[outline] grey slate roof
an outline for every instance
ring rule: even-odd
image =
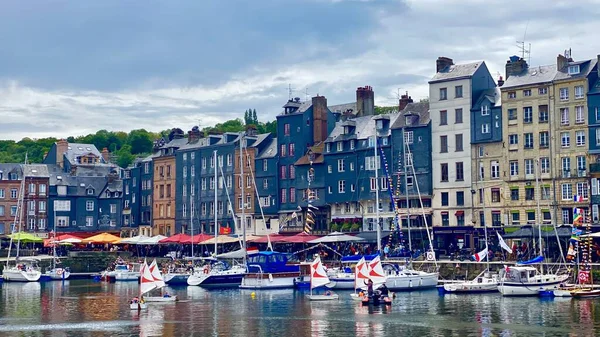
[[[333,130],[325,142],[333,142],[350,139],[365,140],[375,135],[376,133],[381,136],[386,134],[389,135],[391,131],[391,127],[396,121],[400,115],[399,113],[391,113],[393,114],[362,116],[350,119],[355,122],[355,131],[353,135],[344,135],[344,129],[343,122],[338,122]],[[386,132],[382,133],[376,130],[376,124],[375,120],[383,117],[385,120],[386,116],[390,121],[390,127]]]
[[[312,100],[308,100],[310,101],[307,101],[300,103],[298,110],[297,109],[294,113],[288,114],[286,114],[285,111],[282,111],[279,115],[279,116],[288,115],[292,115],[302,113],[309,109],[312,105]],[[297,103],[294,103],[294,106],[297,106]]]
[[[439,82],[471,77],[484,62],[482,60],[477,62],[462,64],[458,64],[449,66],[436,73],[429,83]]]
[[[514,75],[507,78],[504,84],[501,88],[503,90],[516,87],[525,86],[536,84],[540,84],[550,82],[554,79],[557,73],[556,65],[546,65],[544,66],[530,67],[518,75]]]
[[[270,143],[266,146],[264,148],[256,157],[256,159],[263,159],[272,158],[276,156],[277,156],[278,150],[277,144],[277,140],[276,138],[272,138],[271,140],[270,138]]]
[[[45,178],[49,178],[49,172],[47,166],[48,165],[40,164],[30,164],[25,166],[25,174],[24,172],[25,177],[34,177]]]
[[[162,147],[163,148],[169,148],[173,147],[178,148],[186,144],[187,144],[187,138],[183,137],[185,138],[175,138],[173,139]]]
[[[588,93],[589,94],[596,94],[600,93],[600,79],[598,80],[597,80],[595,84],[591,87]]]
[[[554,78],[555,81],[566,80],[571,79],[584,78],[588,76],[588,75],[596,64],[598,59],[590,59],[592,60],[587,60],[575,62],[570,62],[562,69],[557,72]],[[571,75],[567,72],[570,65],[580,65],[580,72],[577,74]]]
[[[8,180],[9,176],[9,173],[17,173],[17,178],[20,180],[22,177],[23,172],[22,168],[22,164],[12,163],[3,163],[1,164],[0,165],[0,170],[3,174],[2,175],[2,180]]]
[[[88,154],[92,154],[100,158],[100,162],[105,162],[99,150],[92,144],[72,143],[68,143],[68,147],[66,152],[64,154],[69,162],[75,164],[77,163],[77,157]]]
[[[499,87],[495,87],[497,88],[484,90],[478,98],[475,104],[473,105],[472,110],[475,110],[480,109],[482,102],[487,99],[491,102],[491,106],[494,107],[500,107],[501,105],[501,91]]]
[[[350,102],[352,103],[348,103],[335,105],[328,106],[329,110],[332,112],[338,112],[343,113],[350,109],[355,113],[357,112],[356,102]]]
[[[410,113],[415,115],[419,115],[419,125],[427,125],[430,121],[429,102],[417,102],[415,103],[409,103],[399,114],[402,118],[397,118],[395,122],[392,124],[391,128],[395,129],[404,127],[406,122],[405,118],[403,118],[405,114]],[[414,124],[410,126],[415,126]]]

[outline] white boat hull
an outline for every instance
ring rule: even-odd
[[[65,280],[69,278],[70,276],[70,272],[66,270],[61,268],[59,268],[51,270],[45,273],[45,275],[50,277],[53,280]]]
[[[114,276],[115,281],[138,281],[139,279],[139,273],[135,272],[115,272],[113,278]]]
[[[167,284],[186,284],[187,281],[190,275],[189,273],[168,273],[164,275],[164,282]]]
[[[269,289],[294,288],[294,281],[299,275],[285,276],[279,276],[271,274],[246,274],[242,279],[241,283],[240,288],[245,289]]]
[[[143,310],[147,309],[147,304],[145,303],[130,303],[130,309],[133,310]]]
[[[333,276],[329,276],[330,282],[331,280],[330,285],[326,285],[327,287],[335,289],[353,289],[355,288],[354,279],[354,274],[346,274],[348,273],[341,274],[341,273]]]
[[[177,296],[173,296],[169,297],[158,296],[148,297],[144,296],[144,301],[148,303],[148,302],[157,303],[170,303],[175,302],[178,300]]]
[[[553,293],[555,297],[572,297],[571,290],[555,289],[557,290],[553,290]]]
[[[215,270],[208,272],[210,273],[198,272],[190,275],[186,283],[191,286],[197,286],[217,288],[226,287],[239,287],[246,272],[246,269],[234,268],[236,269],[220,270]]]
[[[5,269],[3,272],[3,280],[9,282],[38,282],[41,276],[41,271],[33,270],[25,271],[14,268]]]
[[[540,291],[555,290],[559,288],[560,284],[564,282],[568,279],[568,275],[556,275],[551,274],[547,275],[539,275],[531,282],[502,282],[498,285],[498,289],[503,296],[537,296]]]
[[[429,273],[421,271],[415,271],[405,272],[403,271],[397,274],[392,274],[387,276],[385,285],[389,289],[395,291],[411,290],[415,290],[431,288],[436,288],[438,281],[438,273]]]
[[[475,279],[463,282],[447,283],[443,285],[444,291],[447,293],[479,293],[494,292],[498,291],[498,281],[496,277],[492,276],[479,276],[475,278]]]
[[[319,294],[321,295],[307,295],[307,298],[311,301],[325,301],[338,300],[339,298],[340,297],[336,294],[325,295]]]

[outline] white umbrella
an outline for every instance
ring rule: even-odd
[[[158,244],[160,240],[166,239],[168,237],[161,235],[157,235],[143,240],[138,241],[137,245],[154,245]]]
[[[60,244],[66,244],[81,243],[82,240],[81,239],[73,238],[68,238],[63,240],[57,241]]]
[[[137,244],[141,241],[149,239],[150,237],[143,235],[140,235],[129,238],[126,238],[121,240],[121,243],[126,244]]]
[[[361,241],[365,239],[361,238],[355,236],[349,235],[339,232],[333,232],[325,236],[314,240],[308,241],[308,243],[331,243],[336,242],[357,241]]]
[[[246,252],[245,253],[245,249],[240,249],[238,250],[221,254],[217,255],[216,257],[220,259],[242,259],[244,256]]]
[[[237,242],[242,238],[236,238],[228,236],[218,236],[216,240],[217,244],[232,243]],[[215,238],[212,238],[201,242],[200,244],[205,245],[210,245],[215,243]]]

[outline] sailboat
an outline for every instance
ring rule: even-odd
[[[215,288],[238,287],[241,283],[247,268],[243,266],[236,265],[230,268],[227,267],[225,263],[219,261],[210,268],[208,264],[202,269],[194,272],[187,280],[187,284],[191,286],[200,286],[208,288]],[[217,206],[218,202],[217,197],[217,187],[218,177],[217,170],[215,167],[214,180],[215,184],[214,195],[214,214],[215,230],[214,245],[215,257],[217,257],[218,247],[218,219]],[[214,162],[217,163],[217,152],[215,149],[214,154]],[[227,194],[228,200],[229,196],[226,184],[223,184]],[[227,206],[231,208],[230,199]],[[221,175],[224,176],[222,171],[221,167]],[[246,255],[245,249],[243,254]]]
[[[317,255],[316,259],[311,263],[310,267],[311,271],[310,284],[310,294],[307,296],[310,301],[322,301],[335,300],[340,299],[338,295],[328,290],[323,294],[313,294],[313,289],[328,284],[330,281],[324,268],[319,255]]]
[[[15,213],[11,236],[6,263],[6,266],[4,267],[2,276],[4,281],[29,282],[35,282],[39,281],[41,274],[40,270],[35,259],[19,260],[19,254],[21,238],[23,234],[21,231],[22,214],[24,201],[25,179],[25,175],[27,163],[27,153],[25,156],[25,162],[23,166],[23,173],[17,199],[17,210]],[[17,244],[15,261],[15,265],[11,266],[9,264],[13,241],[15,236],[17,236]],[[15,225],[18,224],[17,231],[15,233]]]
[[[369,277],[368,265],[363,256],[358,262],[355,267],[354,274],[354,293],[350,294],[352,299],[358,301],[362,300],[362,294],[358,292],[358,290],[365,286],[364,285],[366,281]]]
[[[363,279],[363,287],[368,286],[370,282],[373,290],[380,288],[385,290],[385,294],[378,290],[373,292],[373,294],[368,293],[362,297],[362,305],[378,305],[382,303],[387,304],[391,304],[391,299],[389,296],[388,290],[385,285],[387,282],[387,278],[381,264],[381,261],[379,255],[374,259],[368,263],[368,277],[366,283]]]
[[[140,272],[140,276],[139,297],[133,298],[130,302],[130,310],[143,310],[147,309],[147,304],[143,296],[145,294],[156,288],[156,284],[148,266],[145,260],[141,267]]]
[[[56,263],[58,259],[56,252],[56,246],[58,243],[56,239],[56,233],[54,233],[54,238],[51,242],[53,246],[53,258],[52,269],[46,271],[45,275],[53,280],[67,280],[70,276],[70,269],[68,268],[56,267]]]
[[[158,267],[155,258],[149,267],[149,270],[155,285],[155,289],[161,289],[165,287],[165,283],[160,271]],[[177,296],[172,296],[165,292],[162,296],[147,296],[143,298],[147,302],[174,302],[178,300]]]
[[[570,277],[566,274],[563,275],[552,273],[545,274],[541,263],[544,261],[543,253],[541,231],[541,222],[538,228],[539,256],[531,260],[519,263],[515,266],[510,267],[508,266],[500,270],[499,281],[498,289],[503,296],[536,296],[541,292],[558,289],[560,285]],[[536,190],[540,193],[538,174],[539,166],[539,160],[537,160],[536,167]],[[541,219],[540,204],[540,199],[538,196],[537,201],[537,219]],[[540,264],[540,269],[533,267],[534,264]]]

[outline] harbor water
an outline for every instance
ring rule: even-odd
[[[140,312],[129,310],[128,300],[138,293],[138,284],[134,282],[107,283],[84,280],[73,280],[64,282],[28,283],[4,283],[1,287],[0,322],[0,336],[257,336],[514,336],[593,336],[595,331],[600,331],[600,300],[591,300],[524,298],[509,298],[494,294],[439,296],[436,290],[398,293],[392,306],[386,307],[364,307],[349,298],[349,292],[338,292],[341,300],[325,302],[310,302],[306,297],[307,291],[283,290],[257,291],[233,289],[218,291],[207,291],[199,287],[166,288],[170,294],[179,296],[180,301],[176,303],[151,303],[147,310]]]

